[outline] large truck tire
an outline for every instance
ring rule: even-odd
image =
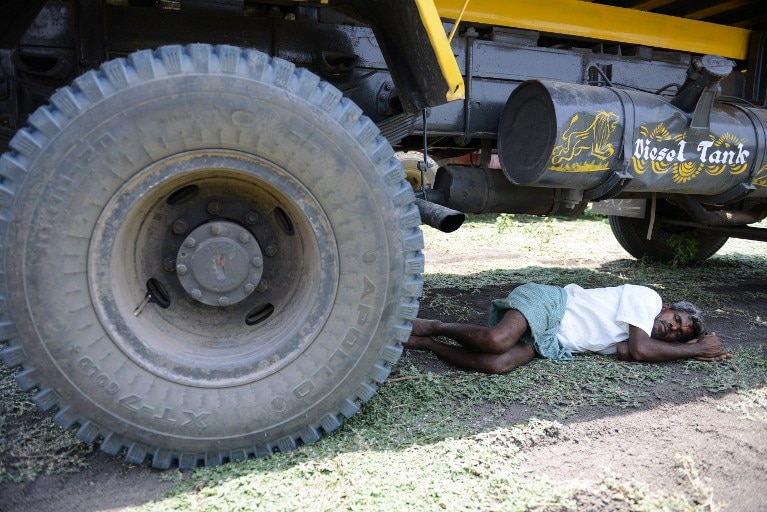
[[[614,236],[619,243],[629,254],[638,259],[646,258],[650,260],[665,263],[680,261],[687,263],[701,262],[713,256],[727,241],[729,237],[705,232],[700,230],[688,228],[678,228],[671,230],[660,225],[655,224],[650,240],[646,239],[649,225],[649,218],[636,218],[620,216],[609,216],[609,224]],[[693,238],[696,249],[694,254],[677,254],[678,249],[673,245],[674,236],[681,235]]]
[[[7,366],[18,367],[17,382],[64,427],[77,427],[77,436],[133,463],[150,462],[156,467],[211,465],[295,448],[335,429],[371,398],[399,357],[417,311],[422,288],[423,242],[413,191],[390,145],[360,109],[333,87],[289,62],[234,47],[198,44],[143,51],[108,62],[55,93],[14,137],[0,164],[0,233],[3,272],[0,283],[2,358]]]

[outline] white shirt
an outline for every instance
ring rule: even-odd
[[[627,284],[616,287],[589,289],[584,289],[576,284],[570,284],[564,287],[567,294],[567,302],[566,309],[558,330],[557,337],[561,344],[573,352],[596,352],[602,354],[613,354],[617,352],[616,344],[628,340],[629,334],[629,325],[633,325],[651,335],[654,321],[662,308],[662,298],[653,290],[646,287]]]

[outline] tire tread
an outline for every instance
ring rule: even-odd
[[[651,240],[646,240],[647,222],[640,219],[615,216],[609,216],[609,224],[616,241],[632,256],[638,259],[646,258],[664,263],[673,262],[675,254],[673,248],[668,244],[669,234],[654,230]],[[706,234],[699,231],[693,230],[698,239],[698,250],[691,262],[701,262],[713,256],[728,240],[728,236]]]
[[[15,328],[11,322],[0,323],[0,340],[12,343],[0,351],[0,357],[8,367],[24,367],[17,375],[18,384],[25,390],[39,389],[33,400],[42,411],[58,408],[53,421],[67,429],[79,425],[75,436],[83,442],[93,443],[102,438],[101,450],[114,456],[123,453],[129,462],[143,464],[149,457],[153,467],[165,469],[177,464],[180,469],[194,469],[201,461],[206,465],[218,465],[227,460],[235,460],[295,449],[299,444],[317,441],[323,432],[331,432],[339,428],[342,418],[349,418],[359,411],[361,403],[371,400],[381,383],[385,381],[402,352],[401,343],[406,340],[411,330],[411,320],[417,315],[419,298],[423,289],[423,238],[412,188],[405,180],[406,174],[388,142],[374,123],[363,115],[362,110],[333,86],[307,70],[298,68],[293,63],[258,52],[225,45],[192,44],[163,46],[154,51],[144,50],[105,63],[97,70],[88,72],[54,93],[46,106],[40,108],[30,116],[28,126],[20,130],[10,143],[11,150],[0,158],[0,218],[6,219],[18,188],[9,183],[23,184],[31,164],[45,145],[88,108],[127,88],[171,75],[189,73],[245,76],[292,92],[315,108],[326,113],[352,136],[373,162],[394,208],[398,222],[393,224],[398,231],[406,258],[402,276],[402,296],[396,319],[378,353],[377,359],[350,395],[340,400],[335,410],[327,412],[317,424],[304,426],[300,431],[281,438],[272,445],[257,445],[245,450],[235,450],[225,455],[216,451],[189,453],[132,442],[116,432],[109,431],[82,415],[69,405],[61,403],[61,397],[45,381],[33,364],[27,362],[23,348],[17,344]],[[0,226],[0,236],[5,237],[5,228]]]

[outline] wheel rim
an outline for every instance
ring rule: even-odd
[[[252,155],[234,151],[192,151],[154,163],[131,178],[105,206],[88,253],[88,282],[100,322],[118,347],[137,364],[172,382],[203,387],[220,387],[244,384],[269,376],[295,359],[313,340],[330,313],[338,281],[338,252],[329,222],[317,200],[287,170]],[[215,261],[224,262],[211,270],[208,265]]]

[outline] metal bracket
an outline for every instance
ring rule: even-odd
[[[105,10],[105,3],[97,0],[78,0],[73,2],[75,30],[77,37],[77,63],[82,71],[96,68],[107,59],[108,52],[106,45]]]
[[[714,196],[694,196],[698,201],[704,204],[714,205],[731,203],[741,200],[756,189],[754,185],[747,183],[738,183],[735,187]]]
[[[583,195],[583,199],[587,201],[596,201],[613,198],[618,194],[629,184],[633,177],[627,172],[623,171],[621,172],[613,171],[606,180],[596,187],[584,191]]]
[[[394,90],[394,86],[390,81],[386,81],[379,87],[376,98],[377,113],[381,115],[393,115],[394,113],[391,106],[391,99]]]
[[[623,107],[623,127],[624,127],[622,152],[621,156],[622,168],[620,171],[613,170],[609,176],[602,183],[595,187],[584,191],[583,199],[587,201],[596,201],[610,199],[617,195],[629,184],[633,177],[630,171],[632,159],[632,149],[635,119],[634,104],[631,98],[623,90],[610,88],[619,98]]]

